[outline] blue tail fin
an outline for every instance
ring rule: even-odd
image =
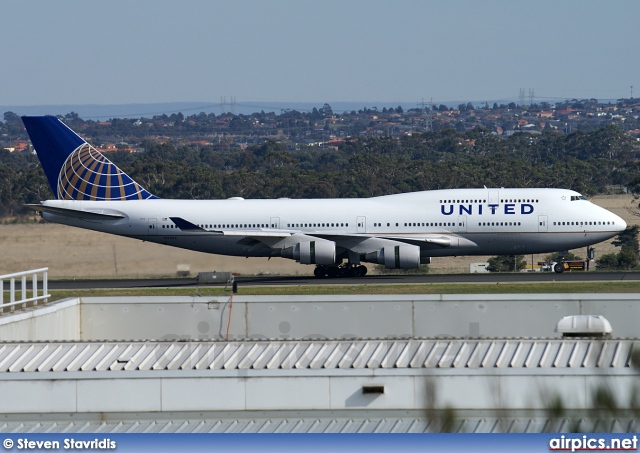
[[[57,199],[74,200],[136,200],[157,198],[137,183],[58,119],[52,116],[30,117],[24,115],[22,119],[53,191]]]

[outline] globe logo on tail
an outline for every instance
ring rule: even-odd
[[[58,199],[73,200],[114,201],[151,199],[156,198],[95,149],[85,142],[72,152],[67,158],[62,167],[58,177],[57,192]]]

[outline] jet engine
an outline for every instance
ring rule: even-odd
[[[410,245],[397,245],[393,246],[385,246],[379,251],[366,254],[362,260],[366,262],[372,262],[380,264],[384,264],[386,268],[393,269],[411,269],[418,268],[421,262],[420,255],[420,249],[418,246]]]
[[[281,256],[285,258],[293,259],[303,264],[314,264],[333,265],[336,261],[336,246],[335,242],[316,238],[314,240],[298,243],[293,246],[282,249]]]

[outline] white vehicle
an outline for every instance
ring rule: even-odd
[[[55,117],[22,117],[56,198],[31,206],[49,221],[207,253],[251,257],[284,257],[315,266],[315,276],[362,276],[367,272],[363,262],[381,264],[393,269],[411,269],[430,262],[432,257],[470,255],[506,255],[544,253],[579,248],[609,239],[627,228],[625,221],[616,215],[593,204],[577,192],[563,189],[457,189],[426,191],[357,199],[271,199],[181,200],[159,199],[142,187]]]
[[[556,262],[553,262],[549,263],[545,263],[540,266],[540,271],[543,272],[548,272],[553,271],[554,267],[557,263]]]

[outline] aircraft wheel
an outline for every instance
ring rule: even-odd
[[[554,266],[554,272],[559,273],[563,273],[564,271],[564,267],[562,263],[556,263]]]
[[[327,270],[326,268],[321,266],[317,266],[314,270],[314,274],[316,278],[324,278],[327,274]]]
[[[359,277],[363,277],[367,274],[367,270],[368,270],[366,266],[360,265],[361,266],[357,266],[355,270],[356,272],[356,276]]]
[[[350,276],[350,269],[346,267],[339,267],[338,270],[338,277],[341,278],[345,278]]]
[[[338,277],[339,273],[339,269],[335,266],[331,266],[333,267],[328,268],[327,272],[327,276],[330,278],[334,278]]]

